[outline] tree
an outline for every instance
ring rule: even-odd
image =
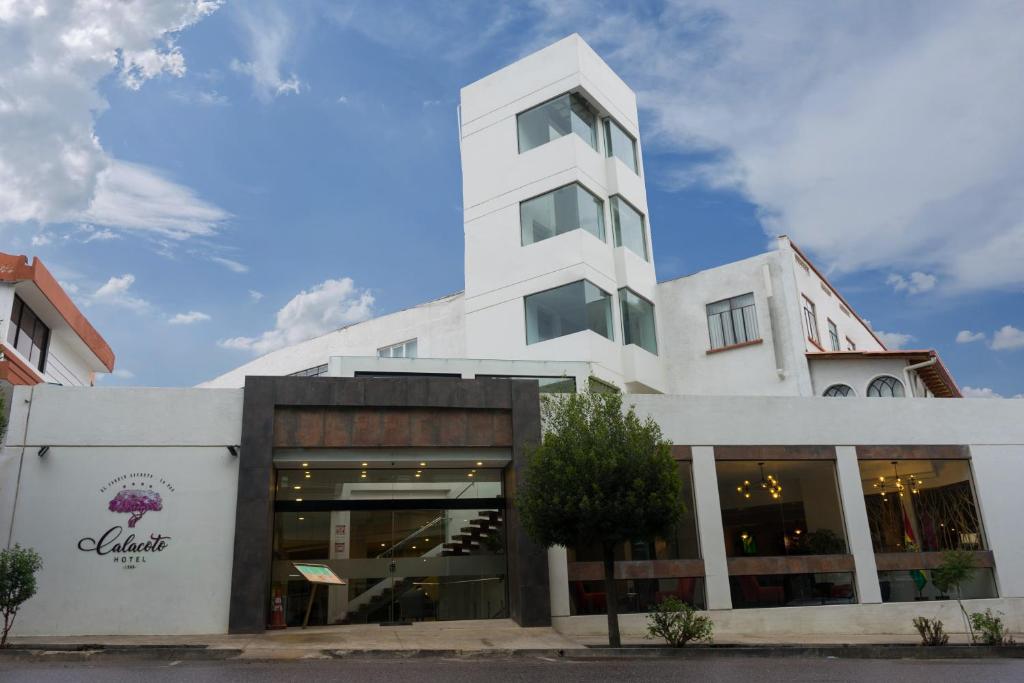
[[[620,393],[579,393],[554,398],[546,395],[543,406],[544,432],[542,443],[530,454],[525,479],[516,500],[526,532],[542,546],[599,545],[602,550],[610,646],[620,647],[614,568],[615,546],[625,541],[671,535],[685,508],[680,479],[668,442],[653,419],[640,420],[632,407],[624,412]]]
[[[159,493],[149,490],[126,489],[119,492],[110,502],[108,508],[111,512],[126,513],[132,514],[127,524],[130,528],[134,528],[138,522],[147,511],[162,511],[162,500]]]
[[[951,588],[955,588],[957,601],[972,643],[974,642],[974,632],[971,621],[962,603],[962,597],[961,586],[973,578],[977,570],[974,554],[968,550],[957,549],[944,552],[940,565],[932,571],[932,580],[936,587],[943,593],[947,593]]]
[[[37,589],[36,574],[42,566],[41,559],[37,552],[29,548],[23,548],[16,544],[11,548],[0,550],[0,613],[3,617],[3,629],[0,635],[0,648],[5,647],[8,635],[13,625],[15,617],[21,605],[35,594]]]

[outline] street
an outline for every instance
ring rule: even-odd
[[[668,681],[691,680],[728,683],[756,680],[760,683],[786,682],[861,681],[898,680],[902,683],[932,683],[943,681],[998,683],[1024,680],[1024,660],[998,659],[937,661],[774,658],[716,658],[702,659],[652,659],[585,661],[540,658],[452,659],[418,658],[397,659],[369,658],[275,662],[255,661],[193,662],[159,661],[97,661],[86,663],[38,663],[22,661],[0,661],[0,678],[7,683],[23,682],[85,683],[144,678],[150,683],[173,681],[275,683],[341,680],[410,681],[425,683],[436,681],[521,681],[525,682],[554,681],[565,683],[600,680],[631,681]]]

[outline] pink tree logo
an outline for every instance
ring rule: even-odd
[[[119,492],[109,503],[109,510],[118,513],[130,513],[131,517],[128,524],[133,529],[147,511],[162,511],[162,500],[160,494],[152,490],[126,489]]]

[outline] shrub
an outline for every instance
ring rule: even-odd
[[[975,643],[993,646],[1005,646],[1014,645],[1015,641],[1007,634],[1001,618],[994,615],[989,608],[984,613],[976,612],[970,615],[971,622],[974,632],[973,638]]]
[[[0,647],[4,647],[20,606],[37,592],[36,575],[42,564],[40,556],[32,549],[15,544],[12,548],[0,550],[0,613],[3,617],[2,633],[0,633]]]
[[[974,633],[971,621],[963,605],[962,596],[962,585],[971,581],[977,572],[977,566],[973,552],[960,549],[956,549],[943,552],[941,564],[932,571],[932,580],[935,586],[944,594],[948,593],[951,589],[955,589],[957,602],[961,612],[967,632],[970,634],[971,642],[974,642]]]
[[[665,599],[648,614],[648,638],[663,638],[671,647],[682,647],[692,640],[710,642],[713,637],[713,623],[710,617],[699,615],[693,607],[673,596]]]
[[[937,619],[931,619],[924,617],[917,617],[912,620],[914,626],[922,638],[922,645],[931,646],[946,645],[948,642],[948,636],[944,631],[943,621]]]

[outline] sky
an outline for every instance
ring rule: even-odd
[[[542,0],[501,4],[487,0],[222,2],[214,0],[0,0],[0,251],[40,256],[118,355],[116,371],[102,385],[188,386],[211,378],[266,352],[357,321],[420,303],[463,288],[463,243],[457,115],[459,88],[571,33],[580,33],[638,94],[655,263],[660,281],[764,252],[776,234],[789,234],[892,348],[935,348],[969,397],[1024,395],[1024,39],[1024,4],[1017,2],[757,2]]]

